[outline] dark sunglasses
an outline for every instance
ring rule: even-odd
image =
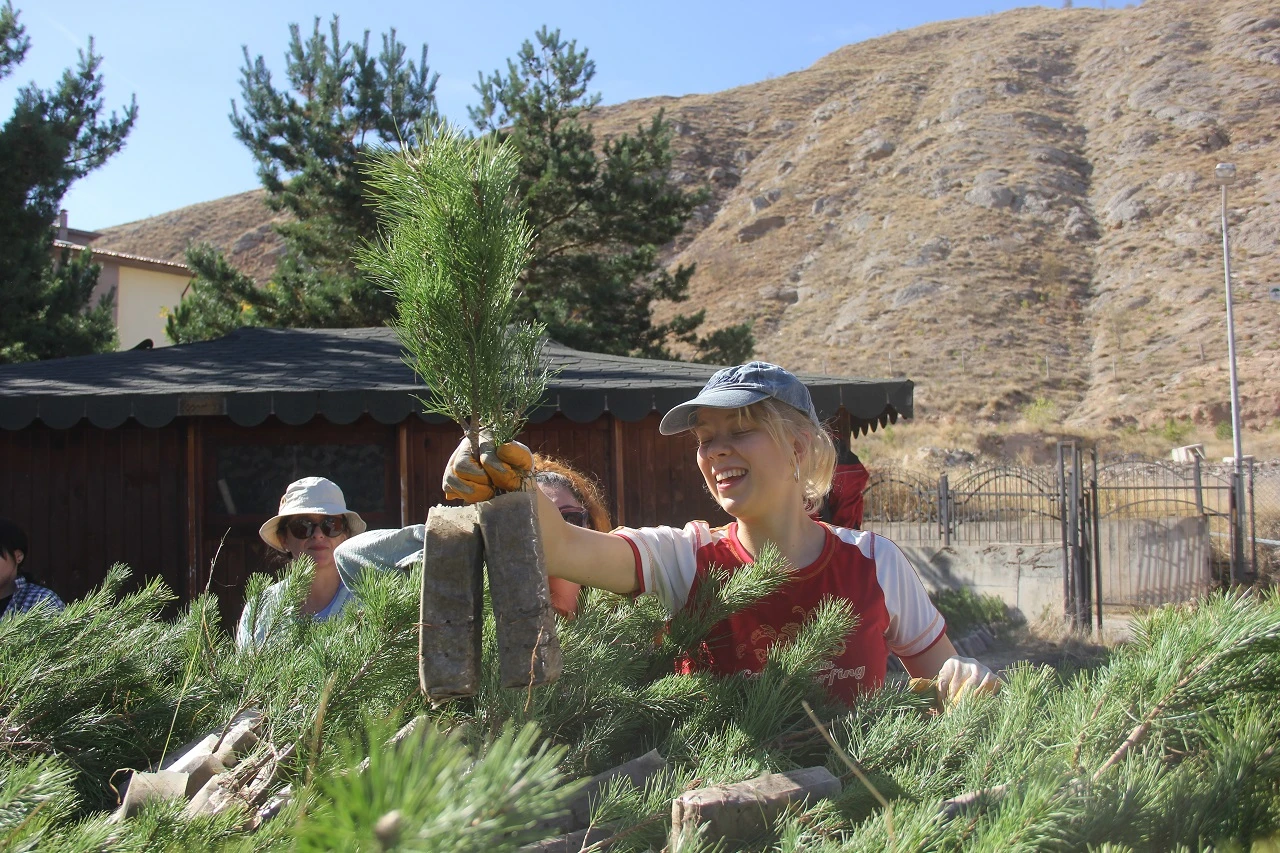
[[[292,518],[287,523],[286,528],[290,535],[299,540],[309,539],[318,527],[326,537],[333,537],[348,532],[345,516],[327,516],[319,521],[301,518]]]
[[[583,509],[576,510],[568,509],[559,509],[560,514],[565,521],[572,525],[585,528],[589,526],[589,514],[587,510]]]

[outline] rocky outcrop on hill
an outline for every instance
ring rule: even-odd
[[[903,374],[917,380],[919,413],[1002,419],[1045,397],[1069,420],[1115,426],[1189,417],[1211,424],[1225,420],[1228,386],[1216,161],[1236,161],[1241,179],[1230,196],[1242,405],[1248,422],[1263,427],[1280,415],[1280,305],[1267,297],[1280,278],[1280,174],[1276,119],[1280,112],[1280,3],[1148,0],[1141,7],[1118,10],[1028,9],[928,26],[845,47],[805,71],[722,93],[628,103],[608,109],[596,129],[623,133],[661,106],[673,124],[683,180],[711,185],[713,198],[671,254],[671,262],[699,264],[691,287],[715,324],[755,319],[759,355],[805,369],[859,375]]]
[[[1148,426],[1187,416],[1209,426],[1228,420],[1226,335],[1215,162],[1235,161],[1240,177],[1229,196],[1242,406],[1247,424],[1257,429],[1280,417],[1280,306],[1268,294],[1280,281],[1280,4],[1272,0],[1149,0],[1138,7],[1112,10],[1032,8],[922,27],[842,48],[804,71],[719,93],[635,101],[602,109],[594,122],[599,137],[628,132],[663,108],[673,128],[677,176],[685,185],[710,187],[710,199],[667,255],[670,263],[697,263],[691,292],[715,326],[753,319],[760,356],[798,369],[850,375],[905,375],[917,381],[917,414],[1003,421],[1047,400],[1069,423]]]

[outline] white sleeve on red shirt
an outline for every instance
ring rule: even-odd
[[[714,540],[709,525],[701,521],[691,521],[682,529],[666,526],[639,528],[618,528],[611,532],[631,542],[637,563],[636,568],[640,594],[654,594],[672,617],[684,606],[696,575],[698,549]]]
[[[889,615],[889,626],[885,636],[890,651],[901,657],[910,657],[923,653],[937,641],[945,631],[945,621],[929,597],[913,566],[897,545],[890,540],[869,532],[855,533],[855,542],[863,554],[875,562],[878,582],[883,592],[885,605]]]

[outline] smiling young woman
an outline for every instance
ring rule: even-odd
[[[789,371],[769,363],[755,362],[718,371],[695,398],[668,411],[659,428],[666,435],[692,430],[697,440],[696,462],[713,497],[735,521],[718,529],[696,520],[682,527],[622,528],[606,534],[567,525],[550,499],[538,500],[539,524],[550,575],[620,593],[654,594],[672,614],[684,607],[712,565],[731,571],[752,562],[766,543],[772,543],[790,565],[791,582],[716,626],[698,659],[687,666],[725,674],[760,671],[776,638],[791,636],[825,597],[847,600],[862,619],[821,677],[831,694],[847,703],[883,683],[889,653],[897,654],[913,677],[938,678],[940,690],[951,699],[966,690],[994,690],[998,682],[990,671],[975,660],[957,657],[941,618],[908,560],[894,543],[876,534],[819,523],[809,516],[830,486],[837,457],[833,442],[819,420],[807,388]]]

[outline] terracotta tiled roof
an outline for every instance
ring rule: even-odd
[[[190,269],[185,264],[141,256],[129,253],[97,248],[63,240],[54,240],[55,248],[82,251],[87,248],[91,251],[94,258],[102,259],[108,258],[117,260],[126,265],[135,266],[186,275],[191,275]]]

